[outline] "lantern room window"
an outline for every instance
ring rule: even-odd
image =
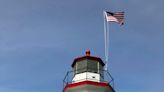
[[[74,71],[73,75],[85,72],[99,73],[101,74],[101,73],[103,69],[102,63],[101,65],[100,62],[94,60],[86,59],[87,60],[83,60],[76,62],[76,63],[73,67],[73,73]]]
[[[75,66],[76,66],[76,71],[75,69],[76,74],[86,72],[87,70],[87,60],[82,60],[84,61],[77,62]]]

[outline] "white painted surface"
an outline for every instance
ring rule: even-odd
[[[72,82],[74,83],[83,81],[87,80],[91,81],[100,82],[100,74],[97,73],[85,72],[84,73],[76,74],[73,79]]]

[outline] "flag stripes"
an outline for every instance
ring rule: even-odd
[[[106,18],[108,22],[116,22],[120,24],[121,25],[125,24],[124,23],[124,12],[113,12],[115,13],[111,12],[105,12],[106,14]]]

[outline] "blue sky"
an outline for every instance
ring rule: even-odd
[[[109,66],[110,71],[115,80],[115,88],[116,92],[154,92],[156,91],[163,92],[164,78],[164,39],[164,28],[163,24],[164,16],[164,0],[113,0],[0,0],[0,92],[62,92],[62,81],[67,71],[71,69],[71,63],[75,57],[84,55],[86,49],[90,49],[93,56],[100,56],[104,60],[104,48],[103,25],[103,10],[118,11],[125,11],[125,25],[122,27],[116,24],[109,24],[110,35],[109,58],[110,59]]]

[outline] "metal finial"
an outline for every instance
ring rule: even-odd
[[[90,56],[90,50],[86,50],[86,56]]]

